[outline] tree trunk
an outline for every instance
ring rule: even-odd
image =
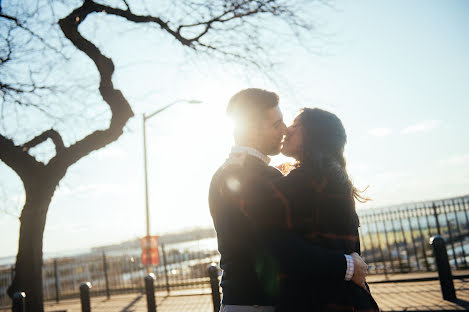
[[[16,291],[22,291],[26,293],[26,311],[40,312],[44,311],[43,307],[42,274],[42,259],[43,236],[48,208],[57,185],[60,180],[51,179],[50,175],[36,175],[33,180],[24,183],[26,194],[26,201],[21,214],[20,221],[20,231],[18,252],[16,260],[15,275],[12,283],[8,289],[8,294],[11,298]]]

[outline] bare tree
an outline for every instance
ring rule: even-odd
[[[151,3],[123,1],[56,1],[38,0],[19,5],[4,6],[0,13],[0,92],[1,98],[0,160],[14,171],[22,181],[26,196],[20,219],[20,234],[15,277],[8,291],[10,296],[17,291],[26,291],[27,311],[43,311],[42,280],[42,257],[43,235],[48,208],[57,187],[67,172],[68,168],[93,151],[100,149],[115,141],[122,135],[124,127],[133,114],[130,104],[120,90],[115,89],[112,80],[115,67],[112,59],[104,55],[95,43],[83,36],[78,27],[94,14],[102,14],[161,31],[195,55],[210,55],[228,61],[264,69],[272,64],[269,53],[272,46],[279,43],[272,42],[273,37],[265,27],[267,21],[284,24],[293,30],[293,35],[309,30],[309,23],[299,16],[300,8],[309,1],[273,0],[195,0],[158,2],[158,6],[151,7]],[[88,98],[94,94],[96,100],[100,97],[110,114],[100,127],[82,135],[72,134],[62,125],[61,121],[76,114],[83,105],[83,93]],[[56,68],[91,60],[98,72],[99,80],[77,78],[71,80]],[[38,160],[31,151],[45,142],[53,143],[55,149],[49,160]],[[25,123],[25,116],[32,117],[44,122]]]

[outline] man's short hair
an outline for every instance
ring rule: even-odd
[[[258,124],[264,117],[267,110],[278,106],[279,102],[279,97],[276,93],[261,89],[255,88],[250,88],[239,91],[230,100],[227,107],[227,113],[234,121],[239,126],[249,127]]]

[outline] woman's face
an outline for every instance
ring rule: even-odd
[[[294,121],[292,125],[287,128],[287,132],[284,138],[281,152],[286,156],[293,157],[298,161],[302,153],[303,138],[301,122],[299,116],[297,116]]]

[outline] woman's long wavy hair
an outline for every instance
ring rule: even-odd
[[[342,122],[336,115],[327,111],[317,108],[303,108],[298,117],[299,119],[303,138],[302,149],[302,154],[297,165],[310,172],[310,174],[316,177],[322,177],[352,193],[353,198],[361,202],[365,202],[370,199],[361,194],[362,192],[355,187],[350,179],[346,169],[346,162],[343,154],[347,138]]]

